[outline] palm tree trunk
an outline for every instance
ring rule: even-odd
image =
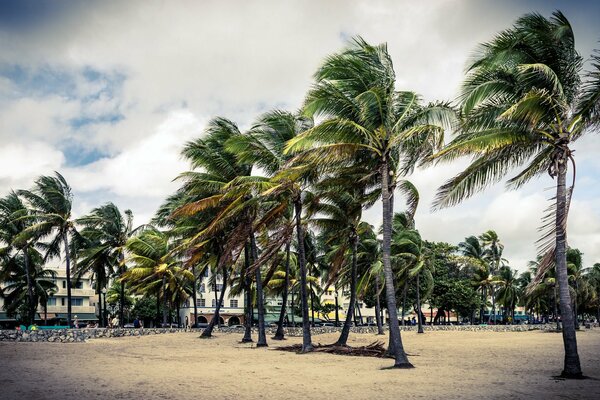
[[[420,300],[420,270],[417,274],[416,279],[416,294],[417,310],[418,332],[416,333],[424,333],[422,321],[421,303]]]
[[[71,327],[72,317],[71,290],[71,277],[70,258],[69,247],[68,234],[66,231],[63,236],[63,241],[65,249],[66,272],[67,290],[67,314],[68,326]]]
[[[307,288],[307,277],[304,242],[304,235],[301,218],[302,210],[302,202],[301,195],[299,192],[294,202],[296,218],[296,225],[298,248],[298,261],[300,272],[300,284],[303,332],[303,336],[302,353],[311,352],[313,349],[310,326],[308,309]]]
[[[402,313],[402,323],[401,321],[402,326],[405,326],[405,321],[406,307],[406,303],[407,295],[408,285],[407,281],[405,281],[403,291]]]
[[[559,285],[559,295],[563,328],[562,333],[565,351],[564,366],[562,373],[562,377],[573,378],[582,378],[582,372],[578,355],[576,334],[569,290],[566,256],[566,227],[567,209],[566,202],[567,198],[566,187],[566,181],[567,159],[562,157],[559,161],[557,180],[556,211],[556,249],[555,258],[557,278]]]
[[[379,275],[376,275],[375,279],[376,299],[375,309],[376,315],[376,320],[378,331],[378,335],[382,335],[384,334],[382,321],[381,318],[381,309],[379,287]]]
[[[266,336],[265,325],[265,312],[264,295],[263,290],[261,273],[260,266],[257,266],[255,271],[256,289],[257,306],[258,314],[258,334],[257,347],[268,347]],[[258,252],[255,238],[254,233],[251,233],[251,244],[252,258],[253,264],[258,258]]]
[[[196,327],[197,320],[198,316],[197,301],[197,278],[195,274],[196,269],[194,264],[192,268],[193,280],[193,294],[192,292],[193,298],[194,316],[194,320],[192,326]]]
[[[414,366],[409,362],[402,343],[397,313],[396,294],[394,280],[394,274],[392,270],[390,257],[391,251],[391,242],[393,205],[391,199],[389,180],[389,171],[386,159],[381,165],[381,181],[383,213],[383,232],[382,255],[385,279],[386,295],[387,306],[390,319],[389,324],[389,341],[388,352],[393,355],[395,360],[394,367],[401,368],[411,368]]]
[[[285,316],[287,301],[289,283],[290,261],[290,240],[286,244],[286,253],[285,276],[285,282],[282,295],[282,304],[279,317],[277,330],[273,339],[276,340],[284,340],[284,332],[283,325]]]
[[[244,287],[246,299],[245,302],[245,330],[244,335],[241,341],[243,343],[248,343],[253,341],[251,336],[252,322],[252,304],[251,281],[251,277],[249,276],[250,260],[250,254],[249,243],[247,242],[244,249],[244,265],[245,269],[244,276]]]
[[[98,299],[99,313],[99,317],[100,327],[104,327],[104,319],[102,318],[103,314],[102,305],[102,295],[99,283],[97,285]]]
[[[339,327],[339,321],[340,323],[339,316],[339,309],[338,294],[338,290],[336,286],[335,288],[335,298],[334,296],[335,302],[335,326],[338,327]]]
[[[575,329],[579,329],[578,312],[578,306],[577,304],[578,300],[577,295],[578,297],[578,283],[576,279],[575,282],[575,294],[573,304],[574,311],[575,325]]]
[[[315,322],[314,303],[314,294],[312,284],[313,283],[309,282],[309,287],[310,301],[311,321],[311,326],[315,327]]]
[[[553,290],[554,296],[553,300],[554,308],[554,315],[556,323],[556,328],[557,330],[561,330],[560,322],[558,316],[558,308],[557,301],[558,303],[557,286],[557,282],[555,282]]]
[[[495,326],[496,324],[496,319],[495,300],[495,289],[492,285],[491,292],[492,304],[493,323]],[[489,322],[491,322],[492,321],[492,317],[490,314]]]
[[[202,332],[201,337],[204,338],[211,337],[215,325],[220,325],[220,316],[219,316],[221,305],[223,302],[227,284],[227,271],[225,266],[222,267],[223,281],[222,288],[216,305],[214,314],[210,322],[208,327]],[[218,266],[219,262],[219,257],[217,257],[217,261],[216,265]]]
[[[168,298],[166,290],[166,276],[163,275],[162,280],[162,285],[163,305],[163,327],[167,324],[167,320],[168,304],[167,305]]]
[[[119,303],[119,321],[120,327],[124,327],[124,311],[125,289],[125,281],[121,280],[120,300]],[[120,270],[121,268],[121,277],[125,271],[125,265],[123,264],[124,258],[124,256],[122,252],[119,255],[119,260],[121,265]]]
[[[31,281],[29,253],[28,250],[29,246],[27,245],[23,247],[24,264],[28,294],[28,302],[29,318],[28,325],[32,325],[35,321],[35,312],[36,307],[34,299],[33,290],[33,286]]]
[[[339,338],[335,344],[339,346],[347,346],[347,342],[351,326],[352,316],[354,315],[356,299],[357,275],[357,258],[358,236],[354,230],[350,236],[349,240],[352,246],[352,262],[351,269],[350,292],[350,297],[348,309],[344,325]]]

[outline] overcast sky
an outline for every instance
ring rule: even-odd
[[[454,100],[463,75],[465,63],[474,48],[514,22],[522,14],[535,11],[547,16],[555,9],[563,10],[575,29],[577,48],[586,59],[600,39],[600,5],[592,1],[294,1],[0,1],[0,196],[12,189],[29,188],[38,175],[61,171],[75,190],[74,211],[78,216],[110,200],[134,212],[137,223],[147,222],[163,199],[179,186],[171,180],[188,167],[178,154],[185,142],[200,135],[207,121],[216,115],[232,119],[245,129],[258,115],[273,108],[298,109],[311,82],[311,76],[325,56],[344,47],[351,36],[360,35],[372,43],[387,42],[396,69],[398,89],[418,91],[427,100]],[[432,213],[429,208],[436,188],[465,166],[465,162],[417,171],[411,178],[423,196],[416,224],[426,239],[458,244],[464,237],[495,229],[505,245],[505,256],[513,267],[523,270],[527,261],[535,258],[540,218],[548,204],[553,181],[546,176],[518,191],[505,191],[502,183],[454,208]],[[593,133],[577,144],[578,180],[569,223],[569,244],[582,250],[587,266],[600,260],[600,161],[596,156],[600,147],[600,138]],[[380,224],[379,205],[364,215],[371,223]],[[398,197],[396,211],[403,209]]]

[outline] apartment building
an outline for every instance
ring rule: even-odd
[[[56,271],[56,276],[53,280],[57,287],[57,291],[49,297],[46,311],[42,304],[38,307],[36,315],[36,323],[43,325],[55,325],[66,324],[67,314],[67,289],[66,270],[63,264],[58,262],[51,262],[46,268]],[[79,321],[97,321],[97,296],[93,287],[91,278],[87,276],[78,281],[71,279],[71,295],[72,317],[77,316]],[[3,299],[0,298],[0,322],[4,325],[9,325],[16,320],[13,318],[9,318],[3,308]]]

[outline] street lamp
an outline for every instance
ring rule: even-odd
[[[105,288],[102,289],[103,299],[103,315],[101,316],[102,320],[102,324],[106,329],[107,325],[107,314],[106,297],[107,289]]]

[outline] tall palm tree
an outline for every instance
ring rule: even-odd
[[[275,185],[268,190],[265,194],[282,197],[293,204],[293,212],[287,212],[285,201],[281,203],[281,211],[291,216],[295,214],[296,239],[298,247],[298,260],[300,271],[300,279],[304,282],[300,286],[303,317],[303,341],[302,352],[308,352],[312,350],[312,342],[308,317],[308,295],[306,291],[306,279],[307,273],[304,243],[305,232],[302,223],[303,200],[302,185],[306,180],[307,173],[302,173],[290,163],[292,156],[285,153],[285,147],[288,142],[313,126],[312,118],[296,115],[285,111],[275,110],[266,113],[260,117],[258,121],[247,134],[231,138],[227,143],[227,148],[238,156],[241,162],[252,164],[260,168]],[[272,254],[277,250],[277,246],[264,253]],[[288,237],[283,241],[288,242],[292,239]],[[277,241],[273,241],[276,245],[283,246]],[[281,329],[276,337],[281,337]]]
[[[466,263],[471,267],[472,273],[472,283],[475,288],[479,288],[481,292],[481,303],[479,317],[479,322],[484,324],[484,313],[487,301],[487,291],[491,288],[489,263],[486,262],[485,257],[485,251],[477,237],[473,236],[468,236],[464,241],[459,243],[458,246],[459,251],[465,258]]]
[[[488,230],[488,231],[479,236],[479,240],[485,249],[485,258],[490,266],[490,275],[495,276],[499,271],[501,262],[505,261],[502,257],[502,253],[504,249],[504,245],[500,241],[498,234],[492,230]],[[491,287],[492,309],[492,314],[490,317],[490,322],[492,319],[493,314],[493,323],[496,324],[496,298],[494,285]]]
[[[18,236],[22,234],[25,229],[31,225],[33,221],[29,218],[30,212],[22,200],[16,192],[12,192],[0,200],[0,242],[3,246],[0,250],[0,254],[8,257],[12,256],[16,253],[21,252],[23,256],[24,268],[27,285],[28,313],[27,314],[28,318],[27,323],[31,325],[34,321],[36,305],[34,300],[33,283],[30,276],[30,252],[32,245],[36,239],[35,237],[17,240]]]
[[[505,312],[504,319],[506,320],[509,315],[512,321],[514,321],[514,310],[519,299],[517,271],[507,266],[502,266],[498,272],[498,290],[496,294],[497,300],[504,308]]]
[[[360,235],[362,208],[371,206],[379,196],[379,191],[368,193],[364,185],[356,184],[356,171],[349,171],[345,170],[338,176],[334,176],[323,179],[315,185],[314,191],[310,197],[307,207],[310,223],[322,231],[331,243],[335,243],[331,260],[331,271],[329,271],[329,280],[338,278],[342,266],[347,264],[349,253],[350,263],[350,296],[347,314],[340,336],[335,345],[346,346],[357,301],[357,257]],[[366,224],[362,224],[363,229]]]
[[[72,215],[72,208],[73,196],[71,188],[61,174],[56,171],[55,176],[42,176],[37,179],[32,190],[22,190],[17,193],[24,198],[30,206],[31,212],[30,216],[34,222],[17,237],[19,241],[33,238],[41,238],[50,237],[50,241],[47,246],[47,251],[44,259],[58,256],[62,246],[65,258],[67,289],[67,319],[70,326],[72,319],[71,286],[71,259],[69,243],[69,239],[75,230]]]
[[[324,121],[289,142],[286,151],[304,151],[297,159],[316,165],[319,169],[336,168],[359,160],[379,182],[383,209],[383,234],[382,253],[385,278],[387,304],[390,315],[390,349],[395,357],[395,368],[412,368],[402,344],[397,314],[394,278],[391,265],[390,254],[394,191],[399,177],[410,172],[421,159],[428,156],[443,143],[443,125],[450,125],[455,113],[444,104],[423,105],[416,93],[396,91],[393,64],[385,44],[372,46],[358,36],[346,50],[329,56],[314,74],[316,82],[308,94],[305,103],[305,113],[323,117]]]
[[[128,255],[124,262],[131,263],[132,267],[123,273],[122,281],[128,282],[134,291],[141,293],[156,293],[162,295],[163,305],[163,324],[167,324],[167,311],[169,302],[173,303],[179,294],[182,286],[181,279],[193,282],[193,276],[191,272],[183,268],[181,262],[173,256],[169,235],[152,227],[148,226],[137,235],[131,237],[126,244]]]
[[[13,316],[18,314],[21,320],[28,324],[33,324],[35,320],[35,314],[38,304],[42,304],[46,305],[49,294],[57,291],[58,289],[55,283],[56,272],[52,270],[43,268],[43,259],[41,254],[34,249],[29,248],[28,255],[21,254],[17,254],[11,257],[2,257],[0,276],[0,281],[6,284],[0,291],[0,295],[4,300],[4,308],[7,312],[7,314]],[[30,302],[33,301],[33,309]],[[33,300],[29,299],[32,295]],[[27,263],[24,258],[28,259]]]
[[[563,318],[563,339],[565,350],[564,368],[562,373],[563,377],[580,377],[582,373],[579,358],[568,282],[566,260],[566,223],[572,188],[567,189],[567,171],[569,163],[575,164],[570,145],[584,134],[598,128],[600,109],[600,56],[593,54],[590,69],[586,76],[582,76],[582,58],[576,50],[573,30],[568,20],[560,11],[555,11],[549,19],[534,13],[519,18],[514,25],[480,47],[470,63],[460,99],[465,120],[461,133],[437,156],[452,159],[466,155],[473,156],[473,161],[469,167],[441,187],[435,202],[436,207],[450,206],[498,181],[514,168],[526,165],[520,173],[508,181],[509,186],[518,188],[533,178],[546,173],[556,180],[556,192],[553,218],[548,225],[550,242],[540,249],[545,256],[540,273],[556,264]]]
[[[86,274],[91,273],[96,283],[96,291],[99,297],[99,304],[103,304],[100,300],[102,289],[106,287],[111,276],[116,273],[119,277],[125,272],[126,266],[124,262],[126,243],[134,231],[132,227],[133,215],[130,210],[125,210],[124,215],[120,212],[117,206],[112,203],[108,203],[92,210],[89,214],[77,219],[76,223],[82,227],[73,239],[74,251],[78,258],[74,273],[77,279]],[[123,292],[120,297],[119,310],[119,316],[121,327],[124,323],[124,299],[125,283],[120,286]]]

